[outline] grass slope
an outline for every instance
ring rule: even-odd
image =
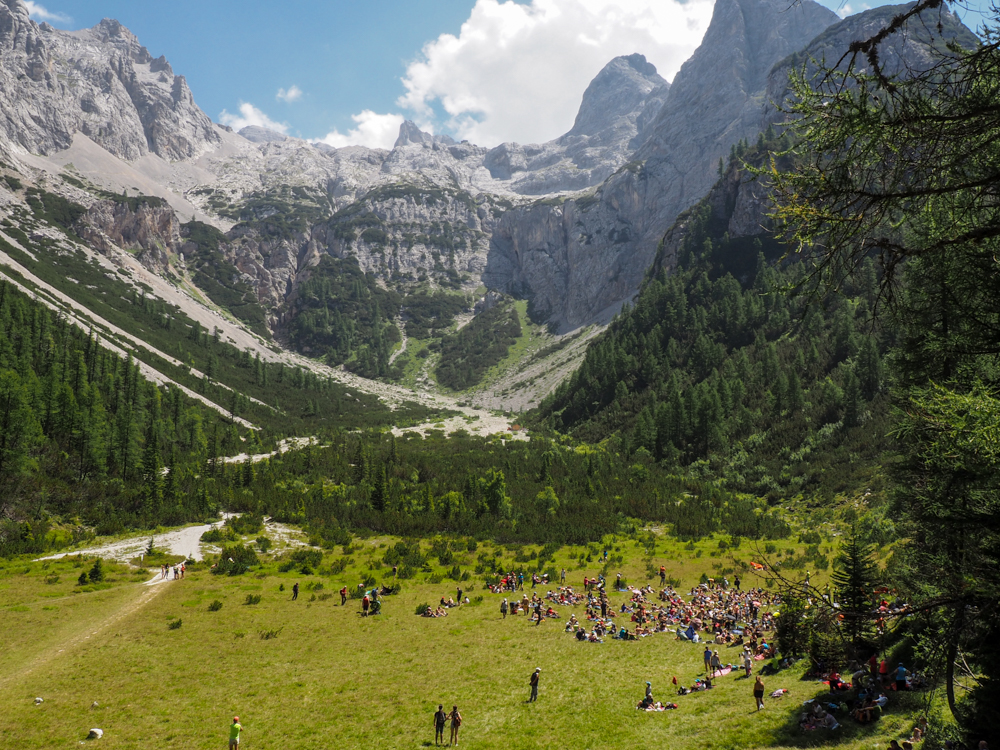
[[[259,572],[234,578],[212,576],[203,566],[194,566],[186,580],[146,587],[130,582],[139,577],[109,566],[110,589],[73,595],[75,577],[90,564],[72,559],[49,563],[10,562],[0,573],[0,628],[14,639],[0,662],[0,731],[8,747],[66,747],[79,744],[92,726],[105,730],[102,748],[171,747],[212,748],[221,746],[232,715],[239,714],[246,729],[244,748],[419,747],[433,743],[431,716],[438,703],[458,704],[463,714],[462,744],[480,748],[565,747],[804,747],[827,745],[862,750],[908,733],[924,695],[902,696],[876,726],[859,727],[848,722],[834,735],[796,729],[800,702],[825,692],[824,684],[800,681],[801,668],[764,679],[769,690],[788,686],[793,694],[756,714],[747,680],[724,677],[713,691],[678,698],[671,689],[671,676],[688,685],[701,673],[701,648],[662,634],[631,643],[580,644],[562,630],[563,620],[530,626],[523,616],[500,621],[497,597],[485,592],[485,602],[460,608],[443,620],[415,617],[415,605],[454,594],[455,584],[404,581],[401,595],[386,597],[383,616],[361,619],[357,599],[341,607],[336,592],[342,584],[353,587],[368,570],[383,578],[380,559],[396,539],[370,538],[350,552],[351,565],[338,576],[277,573],[277,561],[268,561]],[[639,539],[611,542],[615,568],[634,581],[646,581],[648,566],[663,561],[686,589],[723,563],[712,557],[713,539],[689,549],[661,537],[651,558]],[[557,551],[554,565],[567,568],[573,584],[599,571],[580,547]],[[477,552],[455,552],[455,561],[466,567],[485,552],[512,566],[536,547],[509,549],[481,543]],[[648,678],[658,700],[679,702],[679,710],[652,715],[634,710]],[[535,667],[543,669],[539,703],[526,705],[528,676]],[[480,582],[462,584],[472,598],[482,594]],[[289,601],[293,581],[303,586],[297,602]],[[258,605],[244,605],[249,593],[263,597]],[[220,611],[207,610],[214,599],[224,603]],[[55,572],[59,583],[42,582]],[[179,617],[182,627],[168,628]],[[616,606],[626,595],[614,594]]]

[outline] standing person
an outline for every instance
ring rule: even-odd
[[[607,620],[607,614],[608,600],[605,594],[602,591],[600,602],[602,619]]]
[[[765,689],[764,684],[759,674],[753,687],[753,695],[755,700],[757,711],[761,710],[764,706],[763,699]]]
[[[740,591],[741,584],[741,580],[738,574],[734,577],[734,585],[737,591]]]
[[[440,742],[443,741],[443,734],[448,715],[443,710],[443,705],[439,704],[437,712],[434,714],[435,738],[435,745],[439,745]]]
[[[540,676],[540,668],[536,668],[536,669],[529,679],[529,684],[531,688],[530,696],[528,702],[533,702],[537,700],[539,680]]]
[[[450,744],[457,746],[459,730],[462,722],[462,718],[457,708],[456,704],[449,715],[451,721]]]
[[[535,612],[537,620],[536,621],[536,627],[539,626],[542,620],[542,605],[540,601],[535,604]]]
[[[703,656],[704,663],[706,674],[709,670],[711,665],[712,654],[712,650],[706,646]]]
[[[664,585],[666,579],[665,566],[661,565],[659,569],[659,574],[661,582],[661,585]]]
[[[292,592],[293,591],[292,599],[293,601],[297,599],[299,591],[299,584],[296,582],[293,586]]]
[[[238,716],[234,716],[233,721],[230,727],[229,738],[229,750],[237,750],[240,742],[240,735],[242,728]]]
[[[522,590],[523,592],[523,584],[524,578],[523,573],[519,573],[518,576],[518,588]]]
[[[904,691],[907,689],[906,676],[906,669],[902,663],[900,663],[897,668],[896,673],[896,691]]]
[[[462,604],[463,590],[460,586],[457,589],[457,596],[456,600],[459,606]]]
[[[566,578],[566,569],[562,567],[561,574],[561,583],[565,584]]]
[[[721,673],[722,668],[721,665],[721,659],[717,650],[712,654],[710,661],[711,669],[711,677],[715,677],[716,673]]]
[[[341,603],[343,607],[346,604],[348,593],[347,587],[345,586],[340,589],[340,594],[342,602]]]
[[[500,606],[500,611],[504,620],[507,616],[508,610],[508,603],[506,598],[504,598]]]
[[[748,650],[744,650],[743,655],[743,663],[747,679],[751,675],[752,669],[752,658]]]
[[[370,600],[368,594],[366,593],[362,600],[362,617],[368,617],[368,612],[370,605]]]

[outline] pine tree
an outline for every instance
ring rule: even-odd
[[[857,529],[852,529],[851,534],[844,541],[841,551],[834,564],[832,579],[843,620],[843,627],[852,647],[855,659],[862,656],[869,639],[874,631],[874,618],[872,613],[875,599],[874,592],[880,581],[881,573],[875,560],[872,546],[863,540]]]

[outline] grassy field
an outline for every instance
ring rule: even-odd
[[[0,573],[0,627],[5,634],[0,659],[0,748],[54,748],[78,746],[92,726],[105,730],[101,748],[223,748],[231,716],[239,714],[245,729],[243,748],[420,747],[433,744],[432,714],[438,703],[459,706],[464,718],[460,745],[485,748],[697,747],[702,749],[770,746],[872,748],[909,733],[923,696],[901,696],[878,725],[863,728],[848,721],[837,732],[799,732],[796,724],[802,701],[824,693],[825,685],[801,680],[801,668],[765,678],[768,691],[787,686],[792,694],[755,713],[749,681],[731,676],[719,680],[715,690],[681,697],[672,689],[671,678],[688,685],[701,673],[701,648],[662,634],[631,642],[579,643],[562,629],[571,611],[583,616],[583,606],[558,608],[563,619],[530,626],[524,616],[499,619],[499,597],[482,590],[481,576],[461,584],[470,597],[485,597],[438,620],[414,616],[416,605],[455,595],[456,582],[403,581],[402,594],[386,597],[382,616],[361,619],[357,599],[340,606],[339,586],[353,587],[369,571],[381,580],[390,574],[379,562],[393,539],[375,538],[354,543],[351,566],[338,576],[323,575],[342,553],[328,553],[316,576],[278,572],[279,560],[268,560],[261,569],[239,577],[214,576],[202,565],[194,565],[185,580],[144,586],[152,575],[109,564],[107,582],[80,593],[76,580],[93,562],[74,558],[43,563],[7,561]],[[650,565],[664,563],[686,589],[727,562],[714,538],[689,548],[670,540],[659,540],[653,550],[638,537],[610,542],[615,565],[632,582],[645,582]],[[555,567],[566,567],[572,585],[599,569],[586,561],[587,548],[564,548],[555,554]],[[475,552],[455,552],[455,562],[468,570],[484,552],[511,565],[539,548],[505,549],[481,543]],[[658,700],[678,702],[679,710],[654,714],[634,710],[649,679]],[[528,705],[528,677],[536,666],[542,669],[539,702]],[[297,601],[291,601],[291,586],[297,580],[302,588]],[[247,595],[260,595],[259,604],[246,605]],[[618,606],[626,595],[614,594],[611,601]]]

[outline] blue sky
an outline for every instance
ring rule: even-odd
[[[28,4],[36,20],[46,20],[60,28],[85,28],[109,16],[131,29],[154,56],[165,55],[176,72],[186,76],[198,104],[216,121],[263,124],[296,136],[326,140],[337,147],[353,141],[386,146],[404,116],[436,132],[449,132],[489,147],[505,140],[542,141],[568,131],[586,83],[616,54],[644,53],[669,80],[698,43],[710,17],[713,0],[447,0],[268,0],[42,0]],[[840,14],[886,3],[851,0],[846,9],[835,0],[823,3]],[[974,26],[979,16],[969,15],[967,22]]]

